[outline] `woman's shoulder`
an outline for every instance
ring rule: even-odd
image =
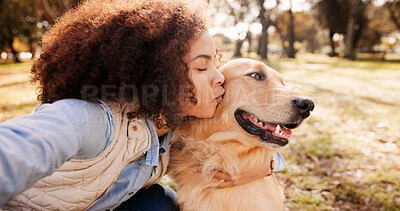
[[[70,127],[79,138],[82,147],[74,158],[90,158],[95,156],[102,152],[111,141],[113,136],[115,123],[113,115],[109,105],[105,102],[101,100],[62,99],[50,104],[46,103],[38,106],[35,113],[37,113],[41,116],[51,116],[50,119],[56,118],[67,122]]]
[[[53,103],[49,103],[41,104],[40,102],[35,111],[39,112],[41,111],[48,110],[59,111],[65,114],[69,114],[75,116],[79,116],[83,117],[87,115],[98,115],[102,113],[106,113],[112,116],[112,114],[110,106],[105,102],[97,99],[95,100],[87,100],[75,99],[69,98],[71,99],[65,99],[59,100]]]
[[[72,98],[67,98],[69,99],[64,99],[51,103],[40,104],[40,109],[42,106],[46,106],[57,107],[78,109],[93,108],[104,106],[108,106],[107,105],[106,103],[102,101],[97,99],[89,100],[84,100]]]

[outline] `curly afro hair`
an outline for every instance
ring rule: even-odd
[[[168,0],[88,0],[74,9],[69,11],[59,19],[49,32],[45,34],[42,40],[43,49],[39,59],[35,62],[31,70],[33,83],[38,83],[38,99],[45,103],[52,103],[58,100],[69,98],[84,99],[94,98],[121,103],[126,102],[138,102],[140,106],[138,110],[134,111],[137,116],[147,116],[153,118],[158,127],[166,126],[171,127],[175,126],[182,116],[181,105],[186,102],[196,103],[193,91],[194,87],[188,75],[188,65],[181,59],[190,51],[190,44],[207,29],[207,5],[204,1]],[[182,85],[187,89],[184,100],[178,96],[179,90]],[[161,123],[160,114],[166,118],[166,123]]]

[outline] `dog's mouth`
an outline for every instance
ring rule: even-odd
[[[263,122],[253,115],[243,110],[238,109],[235,113],[236,120],[241,127],[248,133],[252,135],[256,135],[260,137],[262,141],[279,145],[280,146],[284,146],[288,144],[288,140],[292,135],[292,129],[298,126],[298,124],[287,124],[275,123]]]

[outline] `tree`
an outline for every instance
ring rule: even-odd
[[[272,13],[278,14],[277,9],[278,5],[280,4],[280,0],[275,0],[275,7],[270,8],[266,9],[264,5],[266,1],[267,0],[257,0],[258,5],[259,9],[259,14],[258,18],[260,23],[262,27],[261,34],[259,38],[258,47],[258,53],[261,57],[263,59],[267,59],[268,49],[268,42],[269,44],[268,37],[268,28],[275,23],[271,15]]]
[[[374,47],[380,45],[382,36],[390,36],[391,33],[397,30],[399,30],[396,25],[392,20],[390,13],[387,9],[387,6],[376,6],[373,4],[369,4],[366,9],[365,16],[368,17],[368,21],[364,29],[358,44],[362,51],[372,52],[380,49],[375,49]]]
[[[235,28],[239,30],[236,44],[234,56],[237,57],[242,57],[241,50],[244,40],[248,37],[249,32],[250,33],[249,29],[249,25],[254,21],[254,17],[251,17],[252,13],[250,13],[251,8],[250,7],[250,2],[246,0],[238,0],[234,2],[232,1],[226,1],[231,15],[233,16],[234,24]],[[239,29],[238,24],[243,25],[247,25],[247,29],[245,32]]]
[[[320,41],[317,36],[317,32],[321,30],[320,29],[314,14],[313,15],[311,11],[303,12],[297,12],[293,13],[294,18],[293,23],[293,29],[295,36],[293,41],[303,42],[307,42],[307,47],[306,45],[308,51],[313,52],[317,49]],[[289,11],[285,11],[277,17],[276,21],[274,22],[274,26],[282,42],[282,46],[286,54],[288,54],[289,34],[289,24],[288,24],[290,17]]]
[[[266,0],[257,0],[259,7],[260,7],[259,20],[262,26],[262,29],[261,34],[259,39],[258,48],[258,52],[262,59],[267,59],[268,47],[267,49],[268,41],[268,29],[270,25],[270,23],[267,17],[266,16],[266,10],[264,7],[264,1]]]
[[[36,8],[42,12],[45,19],[47,21],[52,25],[56,19],[56,18],[60,16],[64,13],[69,9],[72,8],[77,5],[80,1],[81,0],[31,0],[34,4]]]
[[[400,1],[398,0],[393,0],[395,1],[390,1],[386,2],[384,6],[388,11],[393,22],[399,31],[400,29]]]
[[[340,34],[346,34],[347,21],[349,12],[348,11],[348,5],[347,7],[348,2],[345,0],[320,0],[315,4],[314,8],[317,12],[317,20],[319,20],[320,24],[323,28],[327,28],[329,31],[329,38],[330,42],[331,50],[330,56],[337,56],[338,54],[335,50],[335,43],[333,37],[335,33]]]
[[[80,0],[0,0],[0,26],[2,30],[0,32],[0,49],[10,51],[14,56],[16,62],[20,62],[20,61],[17,55],[18,53],[14,46],[15,40],[24,40],[30,48],[32,55],[35,55],[35,46],[38,42],[38,40],[45,31],[49,29],[51,24],[53,24],[56,18],[64,13],[68,9],[78,4]]]
[[[288,53],[287,53],[289,58],[295,58],[294,42],[295,40],[294,33],[293,18],[294,20],[292,9],[292,1],[290,0],[289,18],[289,24],[288,28],[289,34],[289,40]]]
[[[227,15],[226,21],[222,22],[224,27],[233,26],[237,32],[237,36],[234,54],[235,57],[242,57],[241,51],[242,45],[246,39],[252,40],[248,38],[252,35],[251,34],[249,28],[250,24],[254,22],[257,16],[257,11],[255,11],[256,5],[250,1],[244,0],[215,0],[211,2],[212,6],[216,8],[215,13],[223,13]],[[251,41],[248,42],[251,43]]]
[[[358,41],[361,36],[363,27],[364,26],[366,25],[367,19],[364,18],[364,13],[366,6],[366,5],[370,3],[368,1],[358,0],[350,0],[349,9],[349,14],[347,22],[347,27],[345,37],[345,45],[344,56],[345,58],[349,58],[353,60],[356,58],[355,54],[355,50]]]
[[[4,0],[0,2],[0,28],[2,29],[0,32],[0,49],[4,50],[9,49],[14,56],[15,62],[20,62],[20,61],[17,55],[18,53],[14,46],[14,42],[17,37],[22,38],[26,38],[30,42],[37,42],[35,35],[37,31],[36,20],[37,15],[30,2],[25,1],[9,0]]]
[[[362,34],[363,28],[367,23],[367,20],[364,15],[365,9],[371,2],[370,0],[321,0],[317,3],[315,8],[319,11],[319,15],[321,18],[321,24],[326,26],[329,30],[329,33],[332,50],[330,54],[332,56],[336,56],[337,54],[335,51],[335,44],[333,40],[333,37],[335,33],[341,34],[345,35],[345,48],[344,57],[348,58],[355,59],[355,50],[358,42]]]

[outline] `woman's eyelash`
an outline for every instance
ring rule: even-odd
[[[206,68],[202,69],[197,69],[200,71],[206,71],[208,69]]]

